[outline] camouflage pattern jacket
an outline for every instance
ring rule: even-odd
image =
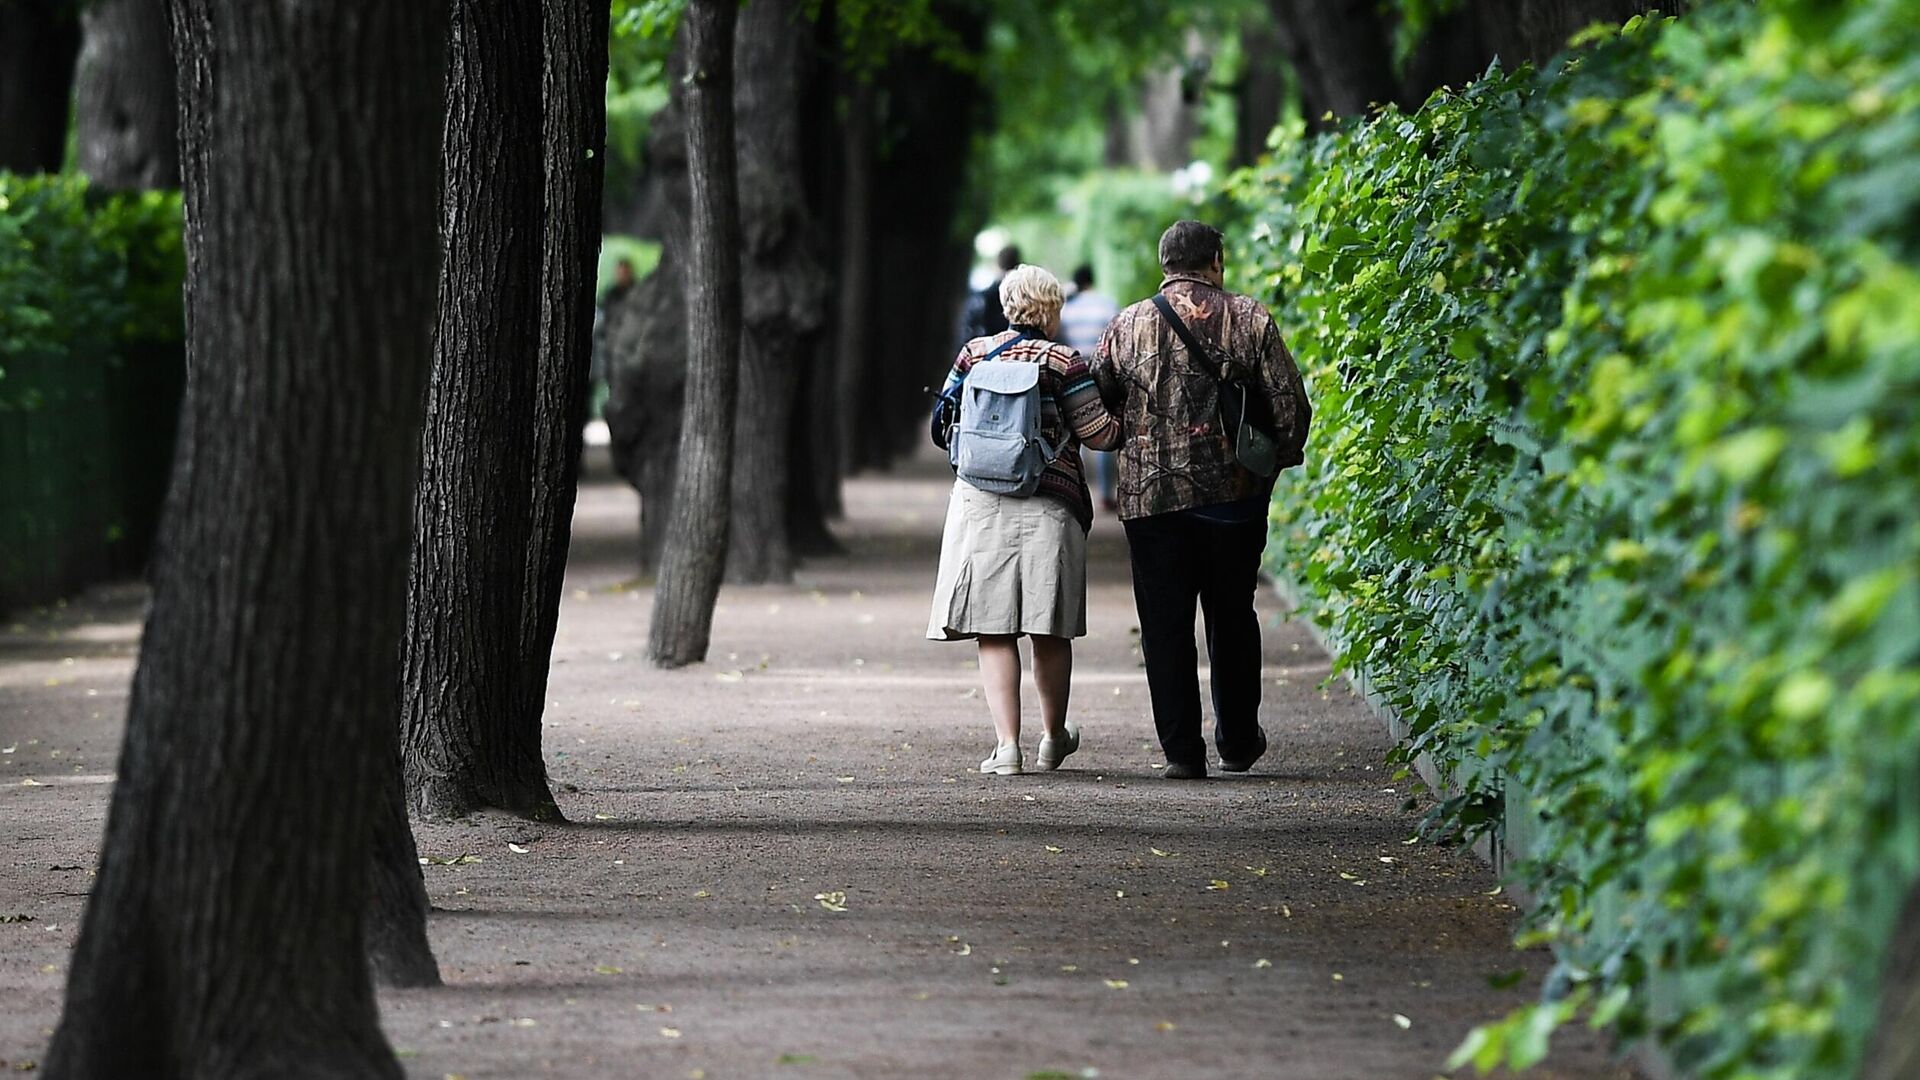
[[[1128,520],[1269,495],[1274,481],[1257,477],[1237,465],[1227,434],[1219,427],[1217,386],[1204,361],[1194,360],[1149,298],[1129,306],[1114,319],[1101,338],[1092,367],[1104,401],[1121,422],[1118,489],[1119,517]],[[1265,392],[1278,425],[1292,424],[1295,394],[1305,393],[1298,370],[1270,313],[1256,299],[1227,292],[1198,276],[1173,275],[1160,288],[1198,340],[1213,345],[1232,373]]]

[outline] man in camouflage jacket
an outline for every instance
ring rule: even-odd
[[[1223,770],[1246,771],[1266,752],[1267,738],[1258,722],[1261,656],[1258,619],[1253,608],[1273,481],[1240,468],[1218,416],[1218,386],[1206,362],[1192,357],[1150,299],[1124,309],[1111,323],[1098,345],[1092,367],[1107,406],[1120,420],[1118,503],[1131,553],[1135,595],[1154,717],[1170,779],[1202,779],[1207,773],[1193,630],[1196,600],[1206,615],[1217,747]],[[1160,289],[1195,337],[1251,388],[1265,394],[1284,438],[1306,391],[1272,316],[1258,300],[1224,291],[1222,233],[1198,221],[1179,221],[1161,237],[1158,254],[1166,277]]]

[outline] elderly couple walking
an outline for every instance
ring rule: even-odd
[[[1257,300],[1224,290],[1222,233],[1197,221],[1180,221],[1161,236],[1158,258],[1165,274],[1159,296],[1131,305],[1110,322],[1090,360],[1057,341],[1063,293],[1045,269],[1020,265],[1002,279],[999,296],[1011,329],[965,343],[950,373],[941,401],[954,402],[976,372],[994,371],[993,385],[1029,387],[1037,402],[1038,482],[1019,495],[972,484],[959,452],[927,637],[937,640],[977,639],[980,668],[998,742],[979,769],[1002,776],[1022,773],[1019,636],[1030,636],[1043,730],[1035,765],[1051,771],[1082,746],[1080,727],[1068,719],[1073,638],[1086,634],[1086,539],[1093,513],[1078,447],[1119,451],[1118,511],[1126,532],[1154,721],[1170,779],[1199,779],[1207,776],[1194,631],[1196,601],[1205,615],[1220,768],[1245,772],[1267,751],[1267,737],[1258,720],[1261,658],[1259,624],[1253,607],[1273,477],[1248,470],[1220,416],[1226,376],[1267,407],[1282,442],[1306,432],[1305,388],[1273,318]],[[935,438],[944,444],[961,430],[935,416]],[[1037,377],[1020,380],[1009,362],[1037,365]],[[1195,356],[1182,339],[1193,339],[1207,355]]]

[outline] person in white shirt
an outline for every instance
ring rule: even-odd
[[[1091,265],[1082,264],[1073,273],[1074,291],[1061,310],[1061,325],[1064,342],[1085,358],[1091,358],[1102,335],[1118,311],[1116,300],[1094,289],[1094,274]],[[1086,455],[1101,509],[1111,512],[1116,509],[1115,493],[1116,471],[1113,453],[1106,451],[1088,451]]]

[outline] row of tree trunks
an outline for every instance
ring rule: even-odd
[[[379,1028],[364,942],[370,851],[384,768],[397,754],[392,714],[405,612],[408,536],[436,273],[433,215],[445,15],[434,5],[345,0],[327,6],[179,0],[173,5],[185,138],[186,337],[192,380],[100,866],[72,963],[65,1011],[44,1067],[51,1078],[399,1077],[402,1072]],[[273,356],[272,378],[261,378],[260,356]]]
[[[179,187],[179,162],[174,67],[164,0],[92,0],[82,9],[83,42],[75,75],[74,125],[77,165],[95,187],[121,192]]]
[[[810,71],[809,55],[833,50],[838,30],[828,18],[809,29],[799,26],[802,4],[753,4],[741,18],[735,60],[744,309],[727,550],[729,577],[742,582],[790,580],[795,555],[837,550],[826,520],[838,511],[841,477],[860,469],[884,466],[916,443],[932,385],[943,377],[969,256],[969,223],[960,221],[965,164],[981,92],[973,77],[919,53],[895,57],[877,73]],[[615,466],[641,492],[641,572],[665,578],[665,554],[689,543],[678,526],[681,492],[673,490],[684,452],[711,428],[693,421],[687,297],[692,295],[687,164],[683,134],[689,104],[685,24],[668,74],[674,97],[654,121],[649,186],[661,225],[662,257],[655,272],[609,309],[607,326],[610,396],[606,412]],[[977,47],[985,32],[980,17],[955,6],[940,18]]]
[[[26,174],[58,171],[63,161],[74,70],[81,39],[76,3],[71,0],[0,0],[0,170]]]
[[[672,507],[650,629],[648,655],[657,666],[674,667],[704,660],[710,639],[713,611],[727,560],[734,423],[740,347],[740,234],[733,117],[733,42],[737,13],[736,0],[690,0],[682,21],[687,73],[678,81],[685,116],[689,182],[689,206],[685,272],[685,305],[688,343],[685,412],[677,458]]]
[[[401,714],[409,804],[427,817],[458,816],[484,806],[542,819],[559,816],[544,771],[537,712],[530,720],[523,711],[521,647],[531,537],[531,485],[535,461],[535,387],[542,336],[544,175],[542,99],[544,20],[540,0],[456,0],[452,7],[443,149],[442,266],[432,374],[428,388],[405,643]]]

